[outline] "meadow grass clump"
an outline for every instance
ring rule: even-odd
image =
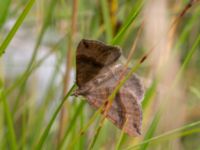
[[[0,149],[117,149],[138,149],[142,150],[151,149],[178,149],[183,150],[200,148],[198,141],[200,134],[200,115],[199,111],[200,105],[200,65],[199,61],[200,35],[199,21],[200,13],[200,2],[191,0],[182,2],[162,1],[125,1],[105,0],[95,1],[77,0],[71,1],[43,0],[39,1],[31,0],[15,1],[5,0],[0,2],[0,102]],[[84,38],[103,41],[108,44],[122,46],[123,53],[127,59],[125,59],[125,67],[131,67],[130,73],[124,76],[108,99],[112,101],[118,91],[131,74],[136,72],[142,79],[145,89],[145,95],[142,103],[143,115],[142,135],[138,137],[130,137],[100,115],[101,109],[95,110],[89,105],[83,97],[76,97],[72,95],[76,88],[75,75],[76,48],[79,41]]]

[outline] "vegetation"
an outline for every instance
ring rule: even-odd
[[[200,27],[200,0],[168,1],[158,1],[102,0],[98,1],[88,0],[76,0],[72,1],[60,0],[15,0],[0,0],[0,7],[0,116],[0,149],[114,149],[118,150],[131,149],[149,150],[162,149],[178,149],[183,150],[200,149],[200,75]],[[99,114],[100,110],[94,110],[83,97],[76,98],[72,94],[76,87],[75,80],[75,51],[78,43],[82,38],[99,40],[112,45],[121,46],[126,60],[121,61],[131,68],[131,73],[124,77],[108,99],[112,101],[117,91],[132,73],[137,73],[142,79],[146,92],[142,103],[143,111],[143,120],[142,135],[138,137],[129,137]]]

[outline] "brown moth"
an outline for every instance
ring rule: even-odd
[[[112,93],[116,85],[120,80],[121,74],[124,70],[123,65],[117,62],[117,61],[121,55],[121,50],[117,47],[113,46],[109,46],[103,43],[98,41],[82,39],[77,47],[76,60],[76,71],[77,73],[76,78],[76,82],[79,88],[75,91],[74,95],[78,96],[80,95],[86,97],[88,103],[97,109],[101,107]],[[122,129],[131,136],[141,135],[142,114],[141,105],[141,100],[142,102],[144,92],[143,87],[137,75],[133,74],[123,86],[116,95],[114,100],[106,115],[106,117],[114,123],[118,128]],[[128,73],[130,69],[126,69],[125,75]]]

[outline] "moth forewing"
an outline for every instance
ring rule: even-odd
[[[114,90],[121,79],[121,77],[127,75],[130,69],[124,69],[123,65],[119,61],[119,57],[121,56],[120,49],[117,47],[110,46],[98,41],[83,39],[79,44],[77,50],[77,58],[76,62],[77,68],[77,77],[76,77],[78,88],[75,93],[76,96],[81,95],[85,97],[90,105],[97,109],[101,108],[105,103]],[[144,90],[139,78],[134,73],[126,82],[118,92],[115,97],[106,115],[107,118],[112,121],[114,125],[115,125],[131,136],[135,136],[140,135],[141,131],[142,117],[142,112],[140,104],[143,96]]]

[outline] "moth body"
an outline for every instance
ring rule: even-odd
[[[125,70],[122,64],[117,62],[121,54],[121,50],[117,47],[109,46],[99,41],[87,40],[83,39],[79,44],[77,50],[76,58],[77,68],[77,73],[76,80],[78,87],[74,94],[76,96],[80,95],[85,97],[90,105],[97,109],[104,105],[108,100],[108,98],[112,93],[118,84],[122,77],[122,75],[127,75],[130,69]],[[116,95],[106,115],[106,117],[110,120],[119,128],[131,136],[136,136],[141,134],[142,115],[141,102],[143,97],[144,91],[143,87],[137,75],[133,74],[120,89]]]

